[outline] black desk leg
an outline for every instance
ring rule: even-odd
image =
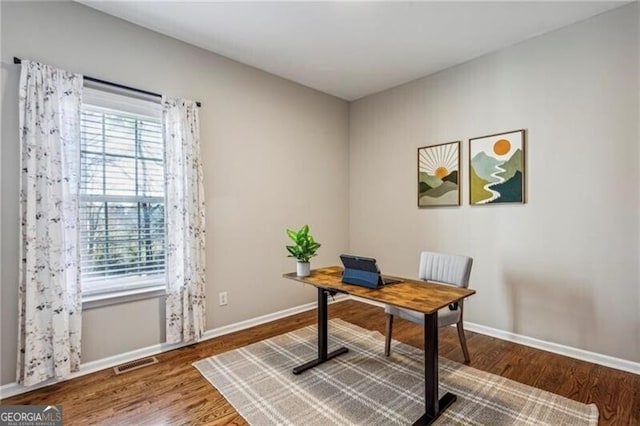
[[[448,392],[438,401],[438,335],[437,312],[430,314],[425,314],[424,335],[424,341],[425,349],[424,353],[425,361],[425,414],[413,424],[415,425],[430,425],[438,418],[440,414],[456,401],[456,396]]]
[[[317,359],[308,362],[293,369],[293,374],[299,374],[309,369],[325,362],[348,351],[347,347],[342,347],[328,354],[328,316],[327,293],[324,289],[318,288],[318,319],[317,323],[318,335],[318,355]]]

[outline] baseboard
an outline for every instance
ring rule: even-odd
[[[351,295],[350,298],[350,299],[361,302],[380,307],[384,307],[387,306],[383,303],[376,301],[371,300],[356,296]]]
[[[465,321],[464,324],[465,329],[471,331],[508,341],[539,349],[573,358],[612,368],[629,372],[635,374],[640,375],[640,363],[627,360],[593,352],[582,349],[543,340],[474,323]]]
[[[82,364],[79,371],[71,374],[69,377],[61,381],[56,381],[52,380],[41,384],[29,387],[22,386],[15,382],[0,386],[0,400],[55,384],[119,365],[123,363],[169,351],[193,344],[193,342],[188,343],[172,344],[163,343],[154,345]],[[232,324],[208,330],[204,334],[200,341],[203,341],[249,328],[283,318],[314,309],[316,308],[317,302],[310,302],[302,305]],[[347,295],[338,295],[330,303],[334,303],[348,299]]]
[[[640,375],[640,363],[630,361],[538,339],[469,322],[465,322],[465,328],[471,331],[508,341],[578,359]],[[162,343],[82,364],[79,371],[69,376],[65,381],[148,356],[155,355],[192,344],[170,344]],[[239,331],[310,310],[315,309],[317,305],[315,301],[295,307],[206,331],[203,336],[202,341]],[[53,381],[30,387],[25,387],[14,382],[0,386],[0,399],[4,399],[54,384],[61,381]],[[383,308],[384,304],[355,296],[337,295],[331,303],[335,303],[344,300],[351,299]]]
[[[225,326],[220,327],[206,331],[201,340],[206,340],[246,329],[258,325],[266,323],[317,308],[317,302],[311,302],[306,304],[265,315]],[[329,304],[336,303],[348,299],[348,295],[336,295],[333,300],[329,300]]]
[[[604,366],[640,375],[640,363],[622,359],[577,348],[538,339],[470,322],[464,321],[464,329],[485,335],[539,349]],[[351,299],[377,306],[384,307],[384,304],[351,295]]]

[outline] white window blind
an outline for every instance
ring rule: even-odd
[[[81,280],[84,296],[152,287],[165,284],[165,219],[164,150],[158,104],[89,89],[85,89],[81,118],[81,182],[80,195]]]

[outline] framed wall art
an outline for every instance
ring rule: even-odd
[[[478,205],[505,203],[525,203],[525,130],[517,130],[504,133],[469,139],[469,181],[470,205]]]
[[[460,206],[460,141],[446,143],[418,148],[418,207],[456,206]]]

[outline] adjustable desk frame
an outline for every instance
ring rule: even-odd
[[[318,355],[317,359],[308,362],[300,366],[293,368],[293,374],[297,375],[305,371],[344,353],[348,352],[348,348],[342,347],[329,353],[328,352],[328,311],[327,294],[329,291],[318,287],[318,319],[317,323],[318,335]]]
[[[442,398],[438,399],[438,333],[437,310],[424,314],[424,342],[425,348],[424,352],[425,372],[425,413],[413,425],[428,425],[434,422],[458,397],[448,391]],[[385,297],[379,297],[374,292],[381,291],[362,288],[355,286],[342,284],[332,288],[333,282],[325,287],[322,283],[304,279],[310,277],[297,277],[293,274],[284,274],[285,278],[297,280],[317,287],[318,303],[318,354],[317,358],[293,369],[293,374],[300,374],[307,370],[330,360],[349,351],[345,346],[328,353],[328,316],[327,295],[337,292],[359,296],[374,300],[385,302]],[[447,300],[443,299],[438,301],[445,306],[459,301],[475,293],[473,290],[461,289],[430,283],[431,288],[444,287],[449,295]],[[335,274],[341,268],[322,268],[321,273]],[[416,282],[411,280],[405,280],[409,282]]]

